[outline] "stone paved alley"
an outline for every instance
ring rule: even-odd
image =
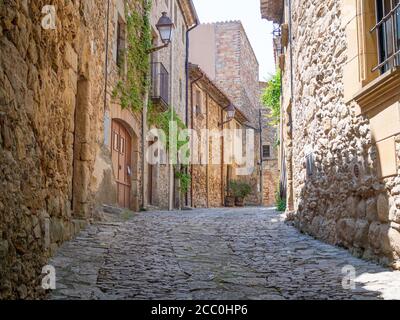
[[[50,263],[56,267],[57,277],[57,289],[50,294],[49,299],[240,299],[359,299],[400,298],[400,272],[393,272],[378,265],[355,258],[345,250],[320,242],[300,233],[291,226],[284,223],[284,217],[272,209],[258,208],[240,209],[216,209],[181,212],[158,212],[134,214],[118,221],[92,225],[76,239],[63,245]],[[342,289],[342,268],[347,265],[355,266],[357,274],[355,291]]]

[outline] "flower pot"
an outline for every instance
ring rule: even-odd
[[[239,207],[244,207],[244,198],[240,197],[236,197],[235,200],[235,205]]]
[[[231,196],[226,196],[225,199],[225,206],[228,207],[234,207],[235,205],[235,198]]]

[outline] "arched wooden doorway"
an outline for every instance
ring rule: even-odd
[[[117,185],[117,197],[119,206],[125,208],[131,208],[132,169],[132,138],[128,131],[120,121],[114,120],[113,119],[112,124],[111,136],[112,140],[111,146],[112,150],[112,160],[115,177]]]

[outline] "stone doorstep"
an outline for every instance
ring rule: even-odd
[[[106,213],[117,215],[119,215],[123,213],[123,212],[128,209],[124,209],[108,205],[102,205],[101,209]]]

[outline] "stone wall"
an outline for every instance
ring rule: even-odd
[[[259,121],[260,98],[259,83],[259,65],[245,31],[240,21],[230,21],[230,22],[215,23],[216,55],[216,82],[227,94],[237,108],[247,117],[250,127],[243,126],[243,129],[247,129],[254,128],[258,130],[260,126]],[[248,176],[237,177],[241,180],[251,185],[253,193],[246,198],[246,203],[252,205],[256,205],[261,203],[260,176],[261,176],[259,162],[260,164],[260,135],[256,130],[255,135],[255,157],[254,170],[252,174]]]
[[[271,124],[271,121],[269,117],[269,113],[268,109],[264,108],[261,113],[262,135],[262,146],[270,146],[270,157],[262,157],[263,177],[263,183],[262,181],[263,188],[262,197],[263,205],[268,206],[274,206],[276,203],[276,193],[278,188],[279,178],[278,154],[277,141],[278,141],[277,128]],[[261,93],[265,90],[267,83],[260,83],[260,89]]]
[[[48,259],[64,241],[69,240],[91,221],[97,208],[103,204],[116,204],[116,187],[110,152],[111,130],[111,119],[122,120],[134,138],[133,157],[134,161],[132,187],[132,208],[137,209],[141,199],[141,149],[141,117],[123,109],[111,97],[113,88],[119,76],[113,56],[116,45],[116,19],[118,9],[124,17],[124,4],[116,0],[110,2],[108,85],[105,96],[105,69],[107,2],[98,0],[84,1],[51,1],[50,5],[55,5],[55,29],[44,29],[41,24],[44,16],[41,9],[50,3],[46,1],[4,1],[0,9],[0,123],[1,127],[0,144],[0,178],[3,191],[0,196],[0,298],[34,298],[43,294],[40,284],[40,274]]]
[[[365,116],[356,114],[357,106],[353,103],[347,105],[344,99],[343,70],[349,54],[348,43],[343,24],[344,15],[342,2],[332,0],[311,3],[303,0],[296,0],[292,3],[293,28],[292,32],[293,46],[294,99],[290,105],[290,49],[286,48],[286,54],[284,76],[284,131],[290,127],[290,112],[293,121],[292,142],[290,138],[290,129],[286,134],[286,144],[287,164],[293,163],[294,219],[296,225],[303,231],[325,241],[349,248],[357,256],[379,260],[380,262],[398,267],[400,236],[399,229],[399,176],[379,180],[377,150],[372,140],[369,119]]]
[[[159,46],[161,43],[156,25],[163,12],[167,12],[169,17],[171,18],[175,25],[172,42],[168,47],[153,53],[152,58],[153,62],[161,62],[166,69],[169,75],[169,107],[173,108],[179,117],[185,122],[186,117],[186,32],[189,26],[186,24],[190,22],[195,18],[191,15],[189,1],[185,0],[176,0],[166,1],[160,0],[153,2],[151,13],[151,22],[154,41],[154,46]],[[153,168],[154,172],[152,184],[155,195],[152,205],[165,209],[169,208],[171,195],[169,186],[171,177],[169,165],[158,165]],[[179,203],[178,192],[176,192],[175,206],[179,207],[182,204],[176,205]],[[144,185],[148,184],[146,170]],[[178,188],[176,179],[174,179],[175,187],[176,191]]]
[[[222,114],[226,115],[223,109],[229,102],[228,98],[218,90],[206,75],[200,78],[201,72],[197,67],[192,66],[190,79],[197,82],[189,87],[194,92],[190,92],[191,99],[190,108],[190,127],[196,131],[199,141],[192,148],[192,153],[197,153],[196,160],[203,164],[194,164],[191,169],[192,177],[192,198],[191,203],[194,208],[219,207],[224,206],[224,201],[226,182],[226,165],[221,164],[223,155],[222,149],[224,141],[222,137],[222,131],[219,125],[222,121]],[[202,136],[202,131],[208,129],[210,133],[206,136]],[[211,133],[217,133],[220,132],[221,136],[212,138]],[[208,155],[208,164],[205,163],[207,159],[203,159]],[[220,160],[219,163],[215,163],[218,156]],[[205,149],[203,154],[201,148]]]
[[[258,84],[259,82],[259,65],[245,31],[240,21],[232,21],[228,22],[215,23],[216,59],[216,76],[215,81],[228,95],[232,101],[245,115],[253,126],[258,127],[260,97]]]
[[[1,137],[0,146],[2,191],[0,195],[0,275],[1,279],[0,298],[31,298],[39,294],[39,275],[49,255],[64,241],[69,239],[78,232],[84,221],[75,220],[71,211],[72,205],[75,111],[75,98],[78,88],[77,74],[84,67],[77,58],[76,49],[84,47],[80,33],[86,25],[78,10],[85,8],[77,3],[61,1],[52,1],[57,8],[56,30],[46,30],[41,27],[42,7],[49,3],[45,1],[6,1],[0,8],[1,25],[0,30],[0,107]],[[93,11],[90,19],[99,19],[98,11]],[[89,151],[90,145],[85,145],[82,154]]]

